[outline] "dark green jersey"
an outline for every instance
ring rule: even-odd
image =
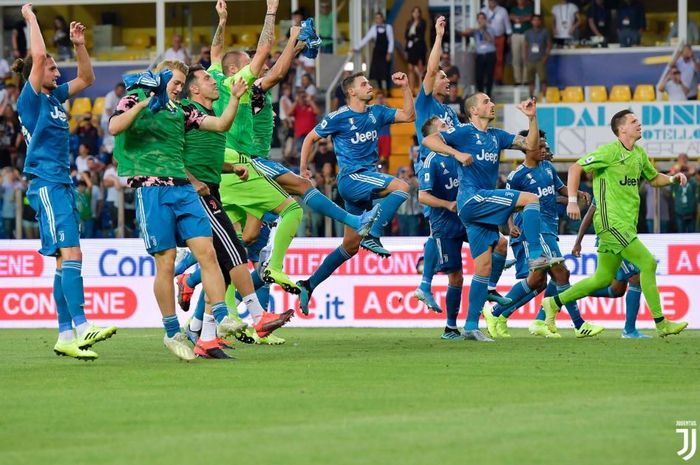
[[[256,78],[252,73],[248,64],[233,76],[225,76],[223,72],[221,64],[213,64],[208,70],[212,77],[216,80],[220,95],[219,99],[214,103],[214,110],[219,114],[223,113],[230,100],[231,96],[230,90],[232,82],[236,82],[241,79],[246,83],[248,89],[240,99],[238,109],[232,126],[226,134],[226,147],[233,149],[242,154],[252,155],[254,150],[253,139],[253,120],[251,108],[251,87]]]
[[[222,132],[215,132],[205,131],[198,129],[193,129],[186,132],[185,138],[184,157],[186,169],[198,180],[206,183],[218,185],[221,180],[221,173],[224,161],[224,156],[226,141],[226,135]],[[200,104],[187,99],[182,101],[183,109],[192,106],[202,113],[211,116],[217,116],[214,111],[206,108]]]

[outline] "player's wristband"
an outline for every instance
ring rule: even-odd
[[[578,196],[569,196],[568,199],[568,203],[578,203]]]

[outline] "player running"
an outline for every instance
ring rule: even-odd
[[[529,118],[529,133],[527,138],[488,126],[495,118],[495,105],[487,94],[477,93],[466,99],[465,105],[471,123],[450,128],[446,131],[429,135],[422,142],[428,149],[455,157],[461,163],[459,180],[460,184],[457,202],[459,216],[466,227],[475,268],[469,295],[469,309],[463,338],[485,342],[494,342],[478,329],[479,318],[487,298],[489,281],[492,270],[492,253],[501,236],[497,226],[506,223],[512,211],[523,209],[523,231],[527,242],[528,268],[534,270],[550,268],[552,261],[544,252],[540,243],[541,222],[539,199],[535,194],[507,189],[494,189],[497,182],[500,151],[507,148],[525,149],[538,147],[539,136],[536,115],[536,104],[533,99],[522,103],[517,107]]]
[[[255,330],[258,336],[264,337],[285,324],[293,314],[293,309],[277,315],[264,311],[257,297],[247,265],[246,249],[239,239],[233,225],[221,205],[219,189],[222,170],[228,172],[232,171],[244,181],[248,179],[248,172],[244,167],[225,165],[224,160],[226,134],[193,129],[185,134],[184,156],[186,172],[190,180],[200,196],[200,201],[211,222],[215,248],[219,264],[227,286],[232,283],[242,294],[242,300],[253,320]],[[184,87],[185,93],[189,98],[182,101],[183,107],[193,106],[199,112],[216,117],[212,104],[220,97],[216,83],[209,73],[200,66],[190,67]],[[221,351],[211,351],[220,345],[216,338],[206,339],[202,329],[202,324],[206,309],[199,305],[197,310],[188,325],[187,335],[196,340],[195,354],[206,357],[221,355]],[[231,100],[234,106],[247,89],[242,81],[238,81],[231,90]],[[200,300],[204,303],[205,296],[200,294]]]
[[[393,83],[403,89],[403,109],[394,109],[381,105],[370,105],[373,95],[373,89],[364,73],[355,73],[344,79],[341,84],[348,103],[335,112],[328,115],[306,136],[302,148],[300,170],[305,177],[312,177],[307,165],[313,145],[322,138],[332,136],[340,168],[337,180],[339,193],[345,201],[347,210],[356,215],[371,208],[373,199],[382,198],[379,218],[374,223],[368,236],[363,239],[353,228],[346,227],[342,245],[329,254],[309,279],[297,283],[301,289],[300,304],[303,313],[307,315],[310,296],[314,289],[346,261],[357,253],[360,246],[384,257],[390,256],[390,252],[383,247],[379,239],[382,229],[394,216],[401,205],[408,197],[410,188],[407,183],[390,175],[378,172],[376,165],[378,158],[378,130],[388,124],[415,121],[415,112],[412,93],[408,85],[408,77],[403,73],[395,73],[392,77]]]
[[[557,194],[566,195],[566,187],[559,177],[553,164],[546,159],[549,152],[544,132],[540,131],[537,149],[525,151],[525,161],[509,174],[506,188],[534,194],[539,198],[542,222],[541,235],[541,243],[548,255],[559,260],[548,270],[543,269],[528,271],[525,246],[520,232],[523,228],[521,213],[510,215],[511,246],[516,258],[516,278],[521,279],[507,295],[514,303],[510,305],[496,305],[492,310],[485,306],[483,311],[491,337],[510,337],[507,326],[507,320],[516,309],[526,304],[544,289],[546,295],[554,295],[570,287],[569,280],[570,273],[563,261],[563,257],[558,245],[558,231]],[[566,306],[575,328],[576,337],[592,337],[603,331],[602,327],[583,320],[575,301]],[[551,333],[544,324],[535,320],[529,329],[532,334],[548,337],[560,337],[559,333]],[[579,197],[589,202],[589,195],[579,192]],[[519,133],[526,138],[529,131],[525,130]],[[547,278],[548,273],[552,278],[547,285]]]
[[[640,306],[641,295],[640,278],[640,270],[633,264],[628,261],[623,259],[613,281],[610,286],[599,289],[590,294],[590,296],[597,297],[601,297],[618,298],[625,294],[625,325],[621,337],[624,339],[647,339],[652,337],[640,332],[636,329],[636,322]],[[595,200],[581,222],[572,252],[575,257],[581,257],[581,242],[592,222],[596,208]],[[544,321],[545,317],[543,309],[538,315],[538,319]]]
[[[27,155],[23,171],[29,182],[27,197],[40,225],[41,255],[56,257],[56,270],[54,278],[53,295],[56,305],[59,335],[53,351],[58,355],[68,356],[82,360],[95,360],[99,355],[88,348],[110,337],[117,332],[117,327],[100,328],[88,322],[84,313],[84,288],[81,274],[82,256],[79,239],[79,220],[70,173],[69,134],[68,118],[62,106],[64,101],[92,85],[95,78],[84,40],[85,27],[80,22],[70,22],[70,39],[75,48],[77,60],[77,77],[60,85],[56,84],[60,73],[54,60],[46,51],[44,40],[31,4],[24,4],[21,11],[29,29],[32,53],[25,59],[17,59],[12,68],[25,82],[17,103],[17,109],[27,145]]]
[[[555,330],[555,319],[560,307],[607,286],[612,282],[624,258],[640,269],[641,288],[656,324],[657,334],[662,337],[679,333],[688,326],[687,322],[672,322],[664,317],[656,281],[656,259],[637,237],[636,229],[640,202],[638,185],[640,177],[644,177],[654,187],[661,187],[675,183],[684,186],[687,180],[684,174],[678,173],[672,176],[658,173],[651,163],[645,150],[636,143],[641,137],[641,124],[636,115],[629,110],[623,110],[612,116],[611,129],[617,138],[614,142],[600,146],[597,150],[581,158],[568,171],[568,200],[567,213],[571,219],[580,219],[580,211],[577,201],[577,192],[582,172],[593,172],[593,182],[594,196],[598,206],[594,215],[594,225],[599,239],[597,268],[594,275],[581,281],[557,296],[545,298],[542,305],[546,315],[546,323],[551,331]]]
[[[212,303],[211,314],[205,318],[202,332],[207,334],[204,340],[227,337],[248,326],[230,319],[224,299],[225,289],[224,280],[216,258],[210,222],[197,194],[186,175],[184,161],[185,133],[197,129],[206,131],[221,132],[229,129],[237,109],[236,99],[231,99],[219,118],[201,112],[193,106],[182,107],[177,101],[184,85],[188,68],[183,62],[167,60],[158,65],[156,72],[161,81],[167,80],[167,93],[150,96],[150,87],[145,89],[137,85],[127,86],[128,92],[120,101],[109,123],[110,134],[117,136],[115,155],[119,161],[119,176],[129,176],[128,184],[136,189],[136,205],[141,231],[148,253],[154,256],[156,267],[154,291],[163,319],[165,330],[164,343],[178,358],[191,361],[195,357],[185,334],[181,332],[175,309],[173,278],[176,247],[186,244],[200,263],[204,288]],[[156,111],[149,107],[153,98],[165,106]],[[137,80],[143,85],[154,75],[147,73]],[[221,349],[214,348],[205,352],[210,356]]]
[[[457,194],[459,187],[459,162],[454,158],[430,151],[425,158],[421,169],[419,199],[420,203],[430,208],[428,217],[431,229],[431,237],[435,241],[437,263],[435,267],[435,272],[445,272],[448,276],[448,286],[445,299],[446,303],[447,318],[446,327],[440,339],[449,340],[462,339],[462,335],[457,326],[457,320],[461,305],[463,280],[462,245],[467,239],[465,228],[456,212],[457,208]],[[420,132],[425,136],[440,131],[446,131],[450,126],[438,116],[432,116],[424,124]]]

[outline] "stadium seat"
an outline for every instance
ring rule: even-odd
[[[630,87],[627,85],[616,85],[612,87],[609,98],[609,101],[614,102],[628,102],[632,99]]]
[[[92,110],[93,115],[100,117],[104,110],[105,97],[97,97],[93,103]]]
[[[590,102],[597,102],[595,103],[606,102],[608,99],[607,90],[605,86],[590,86],[589,89],[590,96],[589,99]]]
[[[390,127],[392,137],[401,136],[407,136],[412,137],[415,133],[415,127],[413,123],[403,123],[399,124],[392,124]]]
[[[584,97],[583,88],[579,86],[567,86],[563,91],[561,95],[562,102],[567,103],[579,103],[584,101]]]
[[[86,113],[90,113],[92,109],[92,104],[90,99],[86,97],[78,97],[80,98],[75,98],[71,107],[71,114],[75,116],[82,115]]]
[[[401,88],[399,87],[392,87],[389,92],[389,97],[394,98],[403,98],[403,92]]]
[[[134,35],[131,41],[130,46],[137,49],[145,49],[151,46],[151,36],[146,32],[139,32]]]
[[[633,100],[639,102],[646,102],[655,101],[656,99],[655,91],[654,86],[647,84],[641,84],[636,86],[633,97]]]
[[[561,101],[561,97],[559,89],[556,87],[547,87],[547,88],[545,96],[546,103],[560,103]]]

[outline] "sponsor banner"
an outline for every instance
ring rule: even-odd
[[[690,102],[646,102],[596,103],[538,105],[537,111],[539,128],[547,133],[548,142],[556,156],[571,158],[578,158],[597,149],[601,145],[614,141],[610,126],[610,120],[615,113],[624,109],[630,109],[640,118],[642,125],[642,139],[638,142],[647,152],[651,158],[662,158],[675,159],[678,153],[688,153],[691,157],[700,154],[700,103]],[[527,119],[514,105],[504,105],[504,129],[514,134],[527,127]],[[522,152],[507,149],[504,153],[506,159],[522,160]]]
[[[314,291],[308,317],[299,311],[298,298],[273,285],[271,295],[271,310],[277,312],[291,308],[297,310],[291,326],[306,327],[439,327],[444,325],[444,314],[435,314],[411,296],[420,280],[415,270],[425,238],[385,238],[384,243],[392,252],[392,257],[384,260],[364,252],[345,263],[336,273]],[[82,240],[86,297],[85,310],[89,318],[101,324],[112,324],[122,327],[161,327],[161,319],[153,292],[154,263],[145,252],[141,239],[126,240]],[[55,260],[37,255],[38,241],[0,241],[0,328],[55,327],[55,306],[52,295]],[[670,319],[688,319],[692,328],[700,328],[700,234],[668,235],[644,235],[640,237],[658,260],[658,284],[665,313]],[[293,278],[306,278],[339,243],[339,238],[295,239],[286,257],[285,267]],[[625,299],[585,298],[578,302],[584,318],[614,329],[624,326]],[[579,258],[565,255],[572,283],[592,274],[598,266],[592,236],[587,236],[583,244],[584,254]],[[525,327],[536,315],[541,300],[541,296],[513,314],[510,326]],[[460,321],[464,320],[468,303],[469,281],[474,267],[466,244],[464,250],[465,276]],[[439,274],[434,281],[434,293],[439,304],[444,308],[448,277]],[[516,281],[512,269],[505,271],[498,290],[504,295]],[[653,327],[651,316],[643,299],[638,321],[640,327]],[[571,250],[574,240],[573,236],[562,236],[559,246],[564,254]],[[570,328],[571,324],[565,311],[559,317],[561,326]],[[179,312],[182,323],[189,315]]]

